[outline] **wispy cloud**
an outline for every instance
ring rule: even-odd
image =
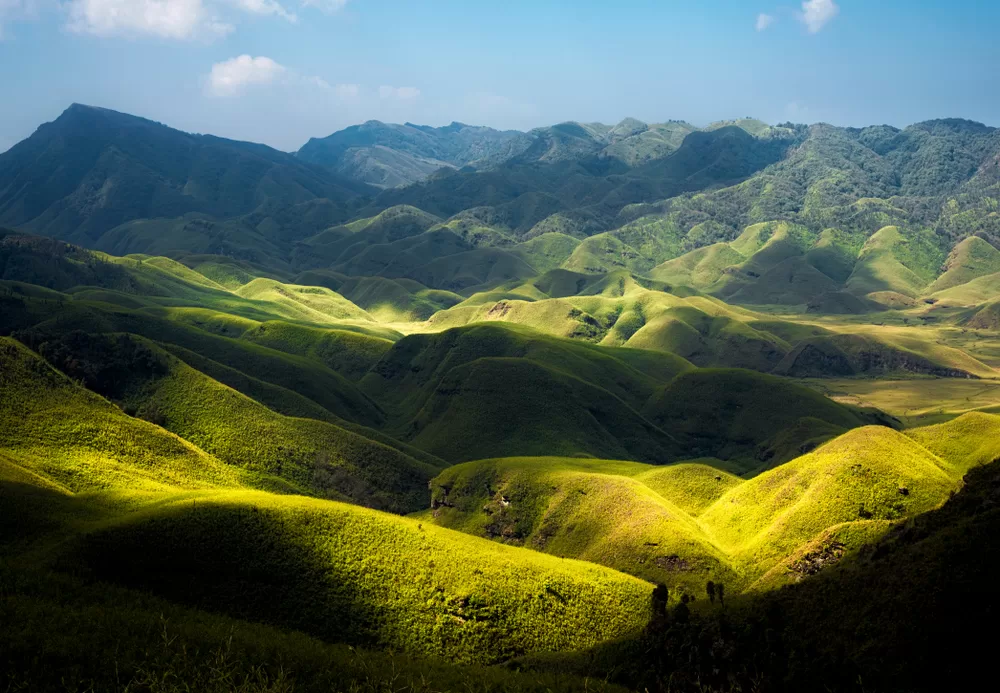
[[[766,30],[777,20],[774,16],[764,13],[760,13],[757,18],[755,25],[756,31],[761,32]]]
[[[815,34],[822,30],[826,25],[839,14],[840,9],[834,0],[807,0],[802,3],[802,11],[799,16],[800,20],[804,23],[809,33]]]
[[[101,36],[123,35],[127,36],[150,35],[166,39],[185,40],[223,36],[233,31],[233,26],[218,19],[201,0],[70,0],[66,5],[68,13],[68,28],[73,31]]]
[[[301,4],[306,7],[311,6],[330,13],[338,11],[344,8],[347,4],[349,0],[302,0]]]
[[[419,98],[421,94],[420,89],[409,86],[400,87],[388,86],[382,85],[379,89],[379,97],[384,100],[410,101]]]
[[[226,35],[236,30],[233,24],[239,13],[263,17],[272,17],[295,23],[300,19],[291,6],[316,9],[329,13],[335,12],[346,6],[348,0],[65,0],[61,5],[67,13],[67,26],[71,31],[105,37],[114,36],[140,37],[147,36],[176,40],[210,39]],[[14,12],[43,1],[55,5],[58,0],[0,0],[0,28],[5,16],[16,16]]]
[[[276,0],[229,0],[229,2],[238,8],[248,13],[263,16],[267,16],[271,15],[283,18],[291,22],[297,22],[298,18],[296,14],[288,10],[280,3]]]

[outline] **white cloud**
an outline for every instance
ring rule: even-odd
[[[396,87],[383,85],[379,89],[379,95],[381,99],[388,100],[408,101],[418,98],[421,94],[420,90],[414,87]]]
[[[767,29],[775,22],[776,18],[774,16],[764,13],[758,15],[755,25],[756,31],[761,32]]]
[[[249,13],[263,16],[274,15],[285,19],[291,22],[297,22],[298,18],[294,13],[287,10],[281,3],[276,0],[230,0],[230,3],[242,10]]]
[[[214,64],[207,79],[206,88],[208,94],[217,97],[225,97],[236,96],[249,87],[254,86],[268,85],[284,78],[287,72],[286,68],[267,57],[252,57],[248,55],[242,55],[224,62]]]
[[[249,55],[242,55],[223,62],[214,64],[204,83],[206,93],[210,96],[223,98],[239,96],[252,87],[278,86],[332,93],[335,98],[344,102],[354,101],[358,99],[361,89],[357,84],[340,84],[332,85],[320,76],[303,75],[267,57],[253,57]]]
[[[819,32],[825,25],[839,14],[840,9],[834,0],[807,0],[802,3],[802,11],[799,17],[806,27],[809,32],[814,34]]]
[[[233,31],[232,25],[221,22],[208,10],[202,0],[70,0],[66,5],[69,15],[68,27],[73,31],[101,36],[128,35],[151,35],[163,38],[184,40],[223,36]]]

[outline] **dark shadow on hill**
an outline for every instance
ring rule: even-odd
[[[193,500],[186,505],[85,536],[65,563],[65,567],[85,566],[86,572],[95,579],[150,591],[167,599],[229,616],[303,631],[329,641],[358,645],[379,643],[379,607],[359,589],[357,575],[352,579],[342,572],[343,567],[322,560],[323,554],[310,545],[322,540],[318,517],[314,536],[307,516],[298,524],[276,511],[251,504],[217,504]]]

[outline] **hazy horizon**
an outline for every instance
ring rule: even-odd
[[[468,126],[488,127],[500,130],[513,130],[528,132],[533,129],[571,121],[543,123],[524,129],[498,127],[489,123],[467,122],[452,119],[434,123],[405,121],[382,121],[373,118],[346,125],[330,132],[310,135],[298,145],[290,148],[275,147],[259,140],[241,140],[260,144],[264,144],[284,152],[295,153],[312,138],[321,139],[341,130],[373,121],[389,124],[440,128],[456,123]],[[740,116],[724,117],[704,122],[693,122],[678,118],[661,118],[650,120],[637,119],[649,125],[672,121],[683,121],[698,128],[705,128],[716,123],[734,121],[747,118],[760,120],[774,126],[779,121],[767,121],[751,114]],[[186,130],[148,114],[129,112],[130,115],[161,123],[166,126],[192,134],[209,135],[239,140],[218,132]],[[836,127],[859,127],[854,125],[848,125],[823,121],[797,121],[792,118],[781,122],[809,125],[827,124]],[[108,108],[99,104],[76,103],[68,105],[52,117],[38,123],[38,126],[54,121],[72,105],[80,105],[97,108]],[[584,124],[597,124],[613,126],[635,116],[627,115],[613,121],[575,120]],[[0,155],[17,144],[31,136],[33,131],[23,138],[9,142],[0,141]],[[869,123],[860,127],[886,125],[902,129],[927,120],[902,124],[892,123]],[[973,120],[957,115],[928,119],[926,120],[946,119]],[[982,124],[992,128],[998,127],[987,122]]]

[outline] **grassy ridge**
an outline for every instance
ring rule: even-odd
[[[396,512],[412,511],[426,505],[426,483],[437,470],[399,451],[324,421],[287,417],[277,414],[246,396],[211,379],[180,361],[164,356],[168,363],[166,373],[147,382],[134,384],[124,404],[142,417],[151,419],[221,460],[233,465],[282,477],[305,491]]]
[[[118,408],[99,396],[77,386],[19,343],[8,338],[0,338],[0,358],[4,367],[0,371],[0,419],[4,424],[3,453],[7,461],[73,492],[130,488],[138,499],[145,493],[182,488],[201,489],[251,486],[271,483],[267,475],[256,475],[224,464],[184,440],[149,423],[126,416]]]
[[[686,510],[675,503],[672,496],[657,492],[671,488],[666,475],[682,486],[681,477],[704,477],[721,490],[741,481],[707,466],[692,464],[661,469],[638,463],[549,457],[485,460],[454,466],[441,473],[432,483],[434,510],[421,516],[438,524],[505,543],[598,563],[691,593],[699,591],[707,578],[732,583],[736,579],[727,559]],[[680,501],[690,508],[691,500]]]

